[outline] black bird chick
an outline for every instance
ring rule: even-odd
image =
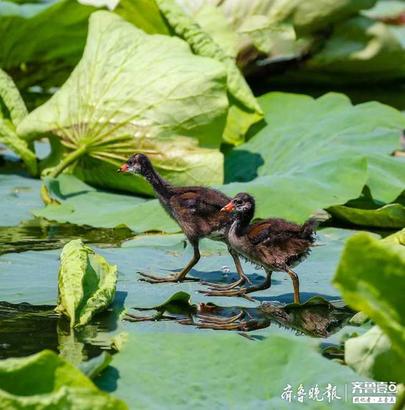
[[[226,290],[220,290],[214,287],[209,291],[202,291],[202,293],[212,296],[244,296],[249,293],[269,288],[271,284],[271,275],[273,271],[283,271],[289,274],[292,280],[294,289],[294,303],[300,303],[299,286],[299,278],[292,268],[301,262],[307,257],[314,242],[314,230],[317,224],[316,220],[310,219],[302,225],[297,224],[278,218],[270,218],[256,223],[250,224],[255,212],[255,202],[253,197],[246,193],[238,193],[221,211],[233,214],[233,221],[227,233],[228,243],[237,253],[253,263],[263,267],[266,272],[266,279],[262,284],[245,288]]]
[[[176,187],[167,182],[156,172],[147,156],[143,154],[134,154],[122,165],[118,171],[142,175],[151,185],[156,195],[164,209],[179,225],[195,251],[193,257],[187,265],[178,273],[165,277],[158,277],[142,273],[143,280],[151,283],[170,282],[179,282],[184,281],[188,272],[196,265],[200,258],[199,245],[199,240],[205,237],[226,242],[225,230],[231,221],[230,215],[220,210],[232,199],[217,190],[198,186],[184,187]],[[224,289],[231,289],[249,280],[245,275],[242,269],[238,255],[232,249],[228,247],[230,253],[234,261],[240,279]]]

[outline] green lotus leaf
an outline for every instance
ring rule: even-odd
[[[64,246],[60,258],[61,262],[58,281],[59,285],[58,303],[56,310],[69,318],[71,327],[78,327],[87,324],[95,314],[107,308],[111,303],[114,298],[117,278],[116,272],[118,267],[109,264],[104,258],[96,253],[79,239],[71,241]]]
[[[0,96],[5,107],[9,113],[9,118],[13,124],[18,125],[24,118],[28,113],[27,109],[23,100],[20,94],[11,77],[4,72],[4,71],[0,69]]]
[[[360,336],[349,338],[345,343],[345,362],[359,374],[365,377],[373,378],[374,380],[404,382],[405,380],[405,370],[403,366],[397,366],[402,360],[400,355],[392,348],[390,338],[377,326],[375,326]]]
[[[259,406],[270,409],[329,409],[360,409],[361,405],[353,404],[350,399],[344,401],[344,387],[353,381],[364,380],[361,376],[357,375],[349,368],[333,362],[321,356],[314,345],[306,338],[295,338],[286,335],[274,334],[263,340],[252,341],[234,334],[220,334],[212,332],[203,334],[179,333],[170,334],[165,332],[147,334],[139,331],[131,334],[128,342],[122,350],[114,359],[115,371],[106,371],[97,380],[97,384],[100,388],[109,389],[112,384],[117,383],[116,395],[130,403],[133,408],[159,408],[164,407],[181,409],[192,408],[196,409],[219,408],[255,408]],[[336,399],[329,403],[325,391],[328,383],[335,386],[337,395],[341,399]],[[308,390],[317,386],[320,392],[319,402],[308,398]],[[294,396],[301,383],[307,395],[301,404]],[[282,399],[282,395],[289,385],[292,391],[291,402]],[[114,374],[119,371],[120,377],[115,383]],[[204,381],[201,380],[201,369],[204,369]],[[134,372],[133,367],[135,363],[138,371]]]
[[[238,35],[231,27],[221,9],[210,4],[206,4],[197,10],[193,17],[203,30],[207,32],[212,38],[225,52],[229,56],[236,58],[237,54]]]
[[[52,351],[45,350],[34,355],[23,358],[13,358],[0,361],[0,400],[2,409],[16,409],[44,410],[61,409],[72,410],[76,409],[89,410],[127,410],[126,404],[122,401],[101,391],[79,370]]]
[[[0,142],[4,144],[18,155],[19,155],[24,162],[29,172],[33,175],[35,175],[37,171],[37,162],[35,154],[30,145],[24,140],[19,138],[16,132],[16,127],[28,113],[27,109],[23,100],[11,77],[7,75],[4,71],[0,69]]]
[[[205,32],[191,17],[190,18],[174,0],[156,0],[161,11],[177,35],[181,37],[188,42],[195,53],[199,55],[212,58],[221,62],[225,68],[227,73],[227,85],[230,105],[223,137],[225,141],[231,144],[238,145],[244,141],[245,135],[251,126],[259,121],[263,118],[263,113],[253,94],[235,63],[234,58],[226,53],[213,39],[209,33]]]
[[[270,19],[277,21],[291,21],[297,31],[306,33],[309,32],[315,32],[320,29],[327,27],[333,23],[346,19],[362,10],[370,8],[375,5],[376,0],[361,0],[354,2],[350,0],[340,0],[331,2],[327,0],[319,0],[308,2],[304,2],[297,0],[280,0],[282,1],[275,1],[270,13]]]
[[[133,231],[137,233],[148,231],[178,232],[180,228],[166,213],[157,200],[146,200],[141,198],[98,191],[71,175],[63,174],[56,179],[47,179],[46,184],[52,195],[60,204],[53,204],[41,209],[33,210],[33,215],[57,221],[73,223],[77,225],[87,225],[108,228],[114,228],[121,225],[127,226]]]
[[[238,2],[231,0],[222,2],[221,7],[231,25],[240,25],[242,20],[248,22],[251,16],[249,7],[265,21],[266,17],[273,27],[275,22],[284,22],[295,28],[296,38],[283,36],[276,38],[275,44],[270,33],[252,31],[253,34],[265,34],[260,41],[262,45],[273,45],[266,59],[261,59],[260,64],[249,64],[249,58],[254,61],[258,58],[257,54],[242,52],[238,59],[247,75],[257,82],[256,71],[260,72],[258,79],[291,87],[291,84],[321,84],[362,85],[366,87],[371,83],[386,83],[404,78],[404,65],[405,53],[404,30],[399,20],[396,24],[394,19],[399,17],[404,7],[402,1],[349,1],[345,0],[332,2],[325,0],[306,2],[291,0]],[[279,74],[271,67],[281,61],[289,61],[293,57],[297,58],[301,63]],[[318,36],[319,30],[328,30],[330,34]],[[244,37],[238,42],[246,48],[246,42]],[[301,56],[306,56],[303,62]],[[258,3],[262,8],[256,7]]]
[[[87,29],[87,19],[96,8],[83,5],[76,1],[62,0],[61,1],[32,4],[17,4],[13,2],[0,2],[0,36],[3,40],[0,52],[0,66],[13,76],[20,89],[26,91],[29,86],[40,85],[46,88],[59,85],[63,83],[79,59],[84,47]]]
[[[85,375],[91,379],[93,379],[99,375],[104,369],[108,367],[112,360],[112,355],[106,352],[102,352],[101,354],[89,360],[80,363],[79,368]]]
[[[45,97],[49,97],[49,88],[62,85],[80,59],[85,45],[89,15],[109,2],[101,2],[60,0],[51,2],[31,2],[31,4],[15,4],[18,2],[0,2],[0,36],[4,39],[0,53],[0,66],[13,76],[21,90],[27,95],[35,98],[35,94],[29,94],[29,86],[41,86]],[[114,9],[114,13],[118,14],[139,28],[149,33],[155,33],[168,34],[168,29],[154,1],[150,0],[121,0]],[[36,107],[38,102],[32,101]],[[35,30],[35,36],[31,35]]]
[[[225,52],[228,55],[236,58],[238,66],[243,69],[247,62],[258,57],[253,47],[255,47],[262,52],[267,52],[273,39],[271,31],[275,24],[270,21],[269,14],[274,2],[272,0],[230,1],[227,0],[219,2],[215,1],[211,2],[203,2],[183,0],[177,0],[177,2],[187,14],[191,16],[213,39]]]
[[[152,34],[163,34],[170,35],[170,30],[168,26],[160,12],[155,0],[119,0],[118,4],[114,7],[114,12],[147,33]]]
[[[191,295],[184,291],[178,291],[171,296],[164,302],[156,306],[145,308],[141,308],[141,310],[154,310],[157,312],[153,317],[158,321],[164,313],[175,314],[191,314],[197,312],[197,306],[191,303]],[[140,308],[135,306],[135,310]]]
[[[342,255],[333,283],[341,292],[346,302],[353,308],[363,312],[379,326],[389,338],[393,348],[399,355],[405,358],[405,307],[403,302],[405,271],[405,246],[398,244],[395,239],[399,236],[379,240],[366,233],[358,233],[348,240]]]
[[[322,50],[311,58],[305,66],[306,77],[319,75],[334,79],[338,82],[361,83],[373,81],[379,82],[389,80],[404,78],[405,74],[405,50],[401,38],[401,32],[383,23],[364,16],[357,16],[336,24],[330,37],[323,46]]]
[[[226,74],[221,64],[212,59],[193,55],[186,42],[174,37],[147,34],[111,12],[99,11],[92,14],[90,18],[88,38],[83,56],[68,80],[50,100],[29,114],[19,125],[18,133],[28,139],[50,133],[61,142],[64,148],[64,157],[49,173],[55,176],[70,166],[70,171],[94,184],[117,189],[150,193],[150,189],[141,178],[119,180],[115,169],[134,152],[147,152],[162,174],[175,182],[181,182],[185,175],[196,183],[222,183],[223,157],[218,150],[227,113]]]
[[[369,226],[393,228],[400,228],[405,226],[405,206],[397,203],[391,203],[375,209],[365,209],[346,206],[336,206],[328,209],[328,211],[335,217],[341,220],[362,226]]]
[[[361,12],[368,17],[376,19],[396,18],[405,12],[405,5],[403,1],[399,0],[388,0],[384,1],[377,1],[374,7],[368,10]]]
[[[145,247],[152,246],[156,248],[165,248],[169,247],[173,249],[177,249],[179,251],[185,248],[187,240],[184,234],[180,233],[168,235],[162,235],[158,234],[154,235],[150,234],[146,235],[138,235],[131,239],[126,241],[121,245],[123,248],[128,247],[134,248],[141,247],[141,248]],[[220,243],[217,243],[220,249]]]
[[[307,96],[281,93],[270,93],[258,99],[266,112],[267,125],[263,128],[247,143],[233,150],[226,158],[225,178],[229,182],[236,181],[249,182],[226,185],[224,189],[228,192],[247,191],[257,196],[258,216],[274,215],[302,221],[318,208],[323,208],[327,202],[345,203],[352,194],[352,199],[359,197],[362,184],[367,184],[373,197],[384,202],[391,202],[401,194],[405,187],[404,160],[389,156],[398,145],[401,131],[405,124],[405,119],[401,113],[390,107],[374,102],[356,105],[352,105],[347,97],[341,94],[330,93],[316,99]]]
[[[348,0],[339,0],[332,2],[325,0],[316,0],[309,2],[304,2],[297,0],[252,0],[248,2],[241,0],[226,0],[222,1],[214,1],[208,2],[208,5],[213,4],[222,12],[228,22],[236,31],[252,17],[266,17],[268,21],[273,23],[288,22],[292,23],[297,30],[304,33],[315,32],[321,29],[329,26],[333,23],[343,20],[363,10],[368,9],[376,4],[376,0],[360,0],[355,2]],[[176,0],[188,14],[196,16],[207,6],[207,2],[183,0]],[[208,26],[203,26],[211,34]]]
[[[388,236],[383,239],[382,240],[383,243],[397,245],[404,245],[405,247],[405,228],[402,230]]]

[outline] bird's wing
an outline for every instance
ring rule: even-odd
[[[278,218],[274,218],[261,221],[253,224],[249,226],[247,234],[250,241],[254,244],[270,242],[282,242],[298,235],[301,231],[301,226]]]
[[[196,213],[202,216],[205,215],[210,215],[219,212],[222,207],[225,206],[229,199],[223,194],[218,195],[216,191],[206,189],[202,190],[195,189],[197,190],[189,190],[184,192],[180,192],[172,197],[171,201],[174,206],[178,205],[177,206],[183,209],[186,208],[192,213]]]
[[[261,221],[263,222],[258,222],[253,224],[249,226],[247,233],[248,238],[251,243],[255,245],[261,242],[267,238],[268,238],[271,231],[271,223],[268,221]]]

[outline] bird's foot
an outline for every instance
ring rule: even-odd
[[[203,285],[208,286],[210,290],[230,290],[242,285],[245,283],[245,279],[243,278],[241,278],[236,281],[228,284],[219,284],[210,282],[206,282],[204,281],[200,283]]]
[[[199,281],[199,279],[195,278],[182,278],[177,275],[169,275],[164,277],[156,276],[148,274],[141,272],[137,272],[143,277],[138,280],[150,283],[174,283],[188,281]]]
[[[242,285],[246,283],[252,284],[251,280],[245,275],[241,275],[239,279],[236,281],[229,284],[220,284],[208,282],[202,282],[203,285],[209,286],[210,291],[211,290],[230,290]]]

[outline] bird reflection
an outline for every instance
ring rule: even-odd
[[[252,308],[240,307],[223,307],[210,303],[190,304],[189,295],[180,291],[165,303],[150,309],[139,309],[143,311],[150,310],[156,311],[153,315],[141,316],[128,312],[124,319],[133,322],[148,321],[171,320],[184,325],[189,325],[204,329],[225,330],[247,332],[269,327],[272,323],[295,331],[299,334],[325,338],[342,328],[355,313],[347,307],[338,307],[320,297],[314,297],[302,305],[296,304],[285,305],[270,303],[264,303],[257,307]],[[181,292],[183,297],[175,298]]]

